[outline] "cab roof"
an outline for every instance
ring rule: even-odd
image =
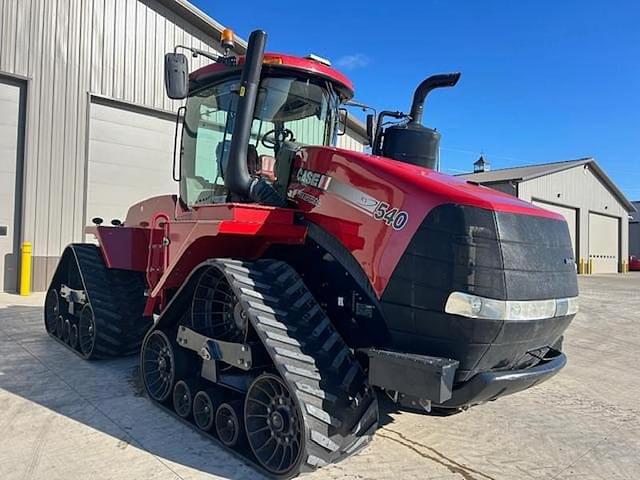
[[[340,93],[345,99],[353,98],[354,90],[352,82],[343,74],[337,70],[316,60],[284,54],[270,52],[264,54],[264,58],[263,65],[275,69],[292,70],[301,72],[320,77],[330,81],[336,86]],[[245,56],[239,56],[237,59],[237,66],[232,66],[222,63],[212,63],[192,72],[189,77],[191,81],[198,83],[206,81],[210,77],[236,70],[245,63]]]

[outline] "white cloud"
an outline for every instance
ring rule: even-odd
[[[366,55],[359,53],[355,54],[347,55],[339,58],[336,62],[336,65],[346,70],[352,70],[360,68],[364,68],[370,64],[370,59]]]

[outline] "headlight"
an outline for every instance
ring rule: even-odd
[[[472,318],[496,320],[535,320],[575,314],[578,310],[578,297],[546,300],[524,301],[509,301],[497,300],[459,292],[453,292],[449,296],[445,306],[446,313]]]

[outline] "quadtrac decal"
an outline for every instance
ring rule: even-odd
[[[340,182],[327,175],[302,168],[298,168],[296,178],[299,183],[332,193],[339,197],[347,203],[364,213],[379,221],[383,222],[396,230],[400,230],[404,228],[408,222],[409,216],[407,212],[394,207],[367,194],[348,184]],[[320,199],[301,190],[293,190],[288,193],[292,197],[297,197],[305,201],[314,205],[318,205]]]

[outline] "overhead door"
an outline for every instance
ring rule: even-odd
[[[172,164],[175,123],[167,118],[124,108],[109,104],[92,103],[90,111],[90,125],[87,200],[87,224],[91,224],[91,218],[102,217],[107,224],[113,219],[124,220],[129,206],[152,196],[178,193],[178,184],[172,180]]]
[[[553,204],[538,200],[534,200],[532,203],[542,208],[552,211],[561,215],[565,218],[568,226],[575,260],[577,260],[576,251],[577,253],[577,210],[570,207]]]
[[[0,291],[15,291],[17,287],[17,269],[18,243],[16,231],[18,221],[16,217],[19,155],[20,138],[22,133],[20,126],[20,86],[4,83],[0,79]]]
[[[589,258],[592,262],[593,268],[592,273],[618,273],[620,239],[619,219],[617,218],[594,213],[589,213]]]

